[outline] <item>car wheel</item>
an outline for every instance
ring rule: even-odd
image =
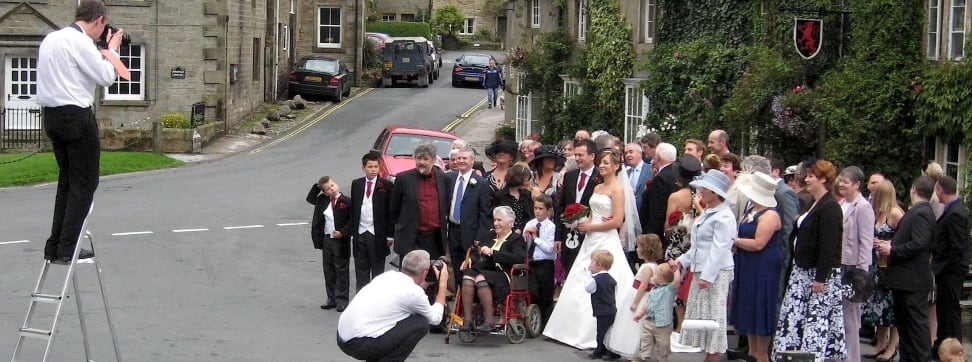
[[[344,93],[343,96],[347,97],[350,96],[351,92],[351,88],[350,85]]]
[[[435,78],[433,73],[429,73],[428,76],[428,84],[433,84]]]
[[[340,103],[344,100],[344,96],[343,92],[339,92],[333,99],[334,103]]]
[[[452,86],[455,87],[459,87],[461,86],[460,82],[453,80],[452,82]]]

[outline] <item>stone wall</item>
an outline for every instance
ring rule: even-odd
[[[99,130],[102,150],[149,151],[153,151],[154,145],[154,136],[151,128],[103,128]],[[162,153],[193,153],[193,129],[182,129],[162,128]],[[198,127],[194,130],[200,135],[201,146],[206,146],[225,131],[223,122],[213,122]]]

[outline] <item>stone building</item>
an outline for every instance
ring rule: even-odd
[[[370,2],[373,7],[375,21],[424,21],[427,14],[432,14],[429,18],[434,17],[435,10],[445,6],[452,5],[457,6],[465,17],[462,28],[456,32],[460,35],[474,35],[482,29],[486,29],[498,39],[502,40],[506,39],[508,21],[507,10],[501,7],[506,6],[506,1],[495,0],[365,0]],[[490,9],[489,6],[499,6],[501,9]]]
[[[194,0],[172,1],[142,0],[104,0],[109,9],[109,22],[132,36],[132,44],[119,52],[133,74],[130,81],[119,80],[115,85],[98,90],[95,106],[102,124],[150,127],[146,119],[160,119],[162,114],[176,112],[188,116],[194,104],[203,103],[206,120],[221,120],[231,127],[247,119],[254,110],[266,101],[277,100],[285,96],[289,72],[295,60],[305,55],[322,53],[334,56],[357,68],[363,34],[361,0]],[[4,96],[0,101],[0,106],[5,110],[4,129],[40,129],[40,121],[15,119],[29,113],[11,111],[17,109],[36,109],[36,59],[38,46],[45,35],[71,23],[79,0],[36,0],[24,1],[0,0],[0,59],[4,67],[0,79],[4,85]]]

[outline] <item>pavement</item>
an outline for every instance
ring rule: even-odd
[[[298,112],[298,117],[293,120],[288,120],[272,123],[270,128],[261,129],[264,134],[254,134],[248,130],[235,133],[230,133],[213,141],[202,147],[199,153],[171,153],[165,155],[189,163],[195,163],[206,162],[222,158],[234,154],[251,150],[263,143],[319,117],[333,107],[334,103],[327,101],[321,102],[309,102],[305,110]],[[480,102],[471,107],[468,111],[454,121],[447,125],[444,130],[449,131],[466,140],[479,154],[478,161],[485,161],[484,150],[494,140],[495,128],[504,121],[505,111],[498,108],[487,109],[484,102]],[[353,93],[361,92],[361,88],[355,88]],[[258,123],[254,128],[262,128]]]

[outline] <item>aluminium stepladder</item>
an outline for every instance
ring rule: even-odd
[[[50,355],[54,338],[56,333],[64,302],[68,297],[68,286],[72,284],[76,303],[85,353],[85,361],[93,361],[91,354],[84,316],[84,312],[75,267],[79,264],[93,264],[97,272],[97,277],[116,359],[116,361],[122,361],[115,330],[111,318],[107,295],[102,276],[102,271],[97,254],[92,258],[79,260],[82,239],[86,238],[93,252],[95,252],[92,235],[87,229],[87,216],[82,225],[82,231],[75,246],[71,263],[66,265],[67,271],[64,277],[64,281],[59,290],[59,294],[43,293],[44,284],[52,265],[58,265],[46,260],[33,291],[23,326],[19,330],[19,338],[11,362],[18,361],[24,345],[28,339],[36,339],[47,340],[42,361],[47,361]],[[31,322],[37,311],[37,307],[42,303],[56,305],[53,321],[48,329],[32,327]],[[89,210],[89,216],[93,206]]]

